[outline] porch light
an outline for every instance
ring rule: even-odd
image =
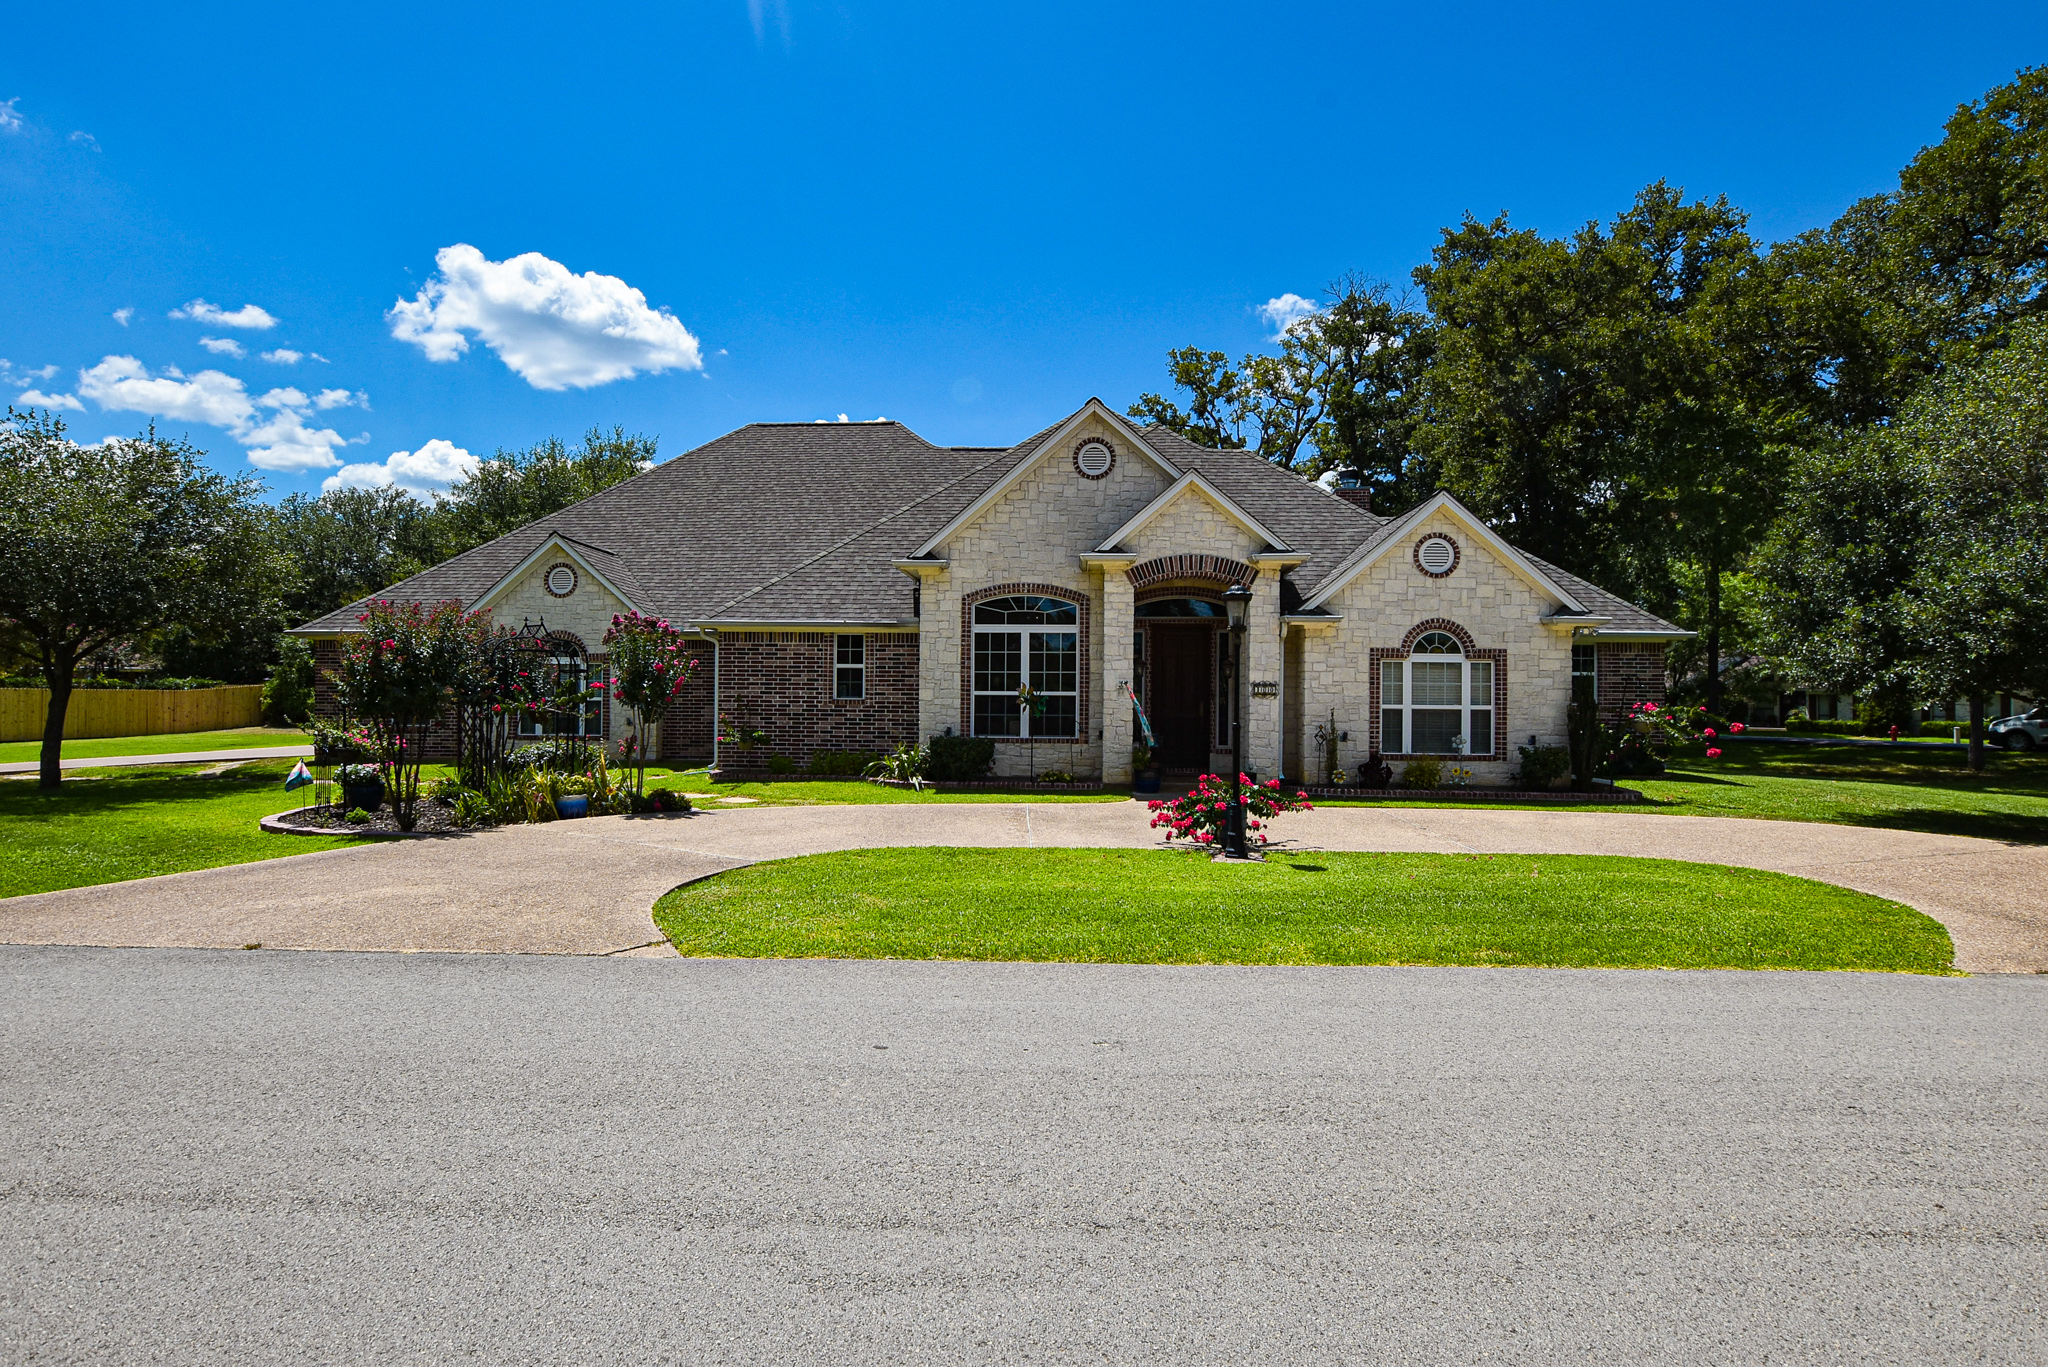
[[[1246,614],[1253,597],[1252,592],[1242,584],[1230,586],[1222,595],[1230,627],[1234,631],[1242,630],[1245,625]]]

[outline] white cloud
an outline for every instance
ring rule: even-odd
[[[117,323],[125,328],[129,326],[134,311],[133,307],[124,307],[113,312],[112,317]]]
[[[481,462],[467,451],[441,439],[432,439],[413,452],[396,451],[386,461],[349,464],[322,482],[323,493],[342,488],[398,487],[424,501],[442,492],[451,485],[474,474]]]
[[[1258,305],[1255,311],[1261,319],[1274,329],[1274,341],[1283,338],[1301,321],[1319,312],[1318,301],[1287,292]]]
[[[259,306],[247,304],[236,310],[225,310],[202,299],[196,299],[181,308],[172,311],[169,316],[175,319],[186,319],[214,326],[254,330],[266,330],[275,326],[278,320]]]
[[[25,407],[39,407],[48,409],[65,408],[83,412],[83,405],[75,396],[67,394],[46,394],[34,389],[30,389],[21,393],[15,402]]]
[[[49,364],[39,368],[28,368],[18,367],[5,358],[0,358],[0,384],[12,385],[47,380],[58,373],[60,367],[55,364]]]
[[[537,252],[494,263],[472,246],[457,243],[436,253],[437,272],[410,301],[400,299],[387,314],[395,338],[418,345],[430,361],[451,362],[467,352],[473,332],[513,371],[537,389],[587,388],[640,374],[703,368],[698,341],[673,314],[649,306],[644,295],[618,278],[589,272],[579,276]]]
[[[280,348],[275,350],[261,353],[261,359],[270,363],[286,365],[295,365],[304,358],[304,353],[286,348]]]
[[[246,356],[246,351],[240,343],[232,339],[205,337],[201,337],[198,344],[213,353],[239,358]]]
[[[75,130],[69,136],[68,141],[86,146],[98,153],[101,149],[95,137],[89,133],[82,130]]]
[[[320,410],[329,410],[337,407],[352,406],[369,407],[366,393],[359,392],[353,393],[345,389],[333,388],[320,391],[313,399],[313,405]]]
[[[15,107],[20,97],[14,97],[0,103],[0,132],[12,133],[17,132],[23,127],[23,118]]]
[[[223,428],[247,449],[249,463],[261,469],[279,471],[330,469],[340,464],[334,450],[349,443],[335,430],[308,428],[301,411],[313,402],[295,388],[274,389],[256,399],[248,395],[242,380],[213,369],[187,377],[172,366],[153,378],[138,359],[127,356],[107,356],[97,365],[80,373],[79,393],[104,409],[135,412]]]

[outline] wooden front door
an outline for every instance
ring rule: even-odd
[[[1208,767],[1212,724],[1214,632],[1208,624],[1153,623],[1149,633],[1149,711],[1157,742],[1156,761],[1162,768],[1199,770]]]

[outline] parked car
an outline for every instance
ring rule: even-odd
[[[2026,713],[2005,717],[1989,723],[1987,730],[1988,741],[2009,750],[2025,751],[2048,746],[2048,704],[2041,704]]]

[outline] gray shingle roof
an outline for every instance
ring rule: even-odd
[[[1037,449],[1059,423],[1010,448],[935,447],[898,422],[852,424],[755,423],[694,449],[577,504],[391,586],[376,596],[401,600],[474,602],[555,534],[573,542],[596,570],[644,610],[678,621],[857,622],[910,621],[913,583],[890,563],[910,554]],[[1290,609],[1356,550],[1389,524],[1252,453],[1201,448],[1164,429],[1150,428],[1145,436],[1169,463],[1198,473],[1307,557],[1284,581],[1283,605]],[[1669,629],[1669,625],[1580,581],[1555,571],[1588,606],[1616,616],[1615,629]],[[355,630],[360,601],[295,629],[310,634]],[[1624,617],[1656,625],[1622,627]]]

